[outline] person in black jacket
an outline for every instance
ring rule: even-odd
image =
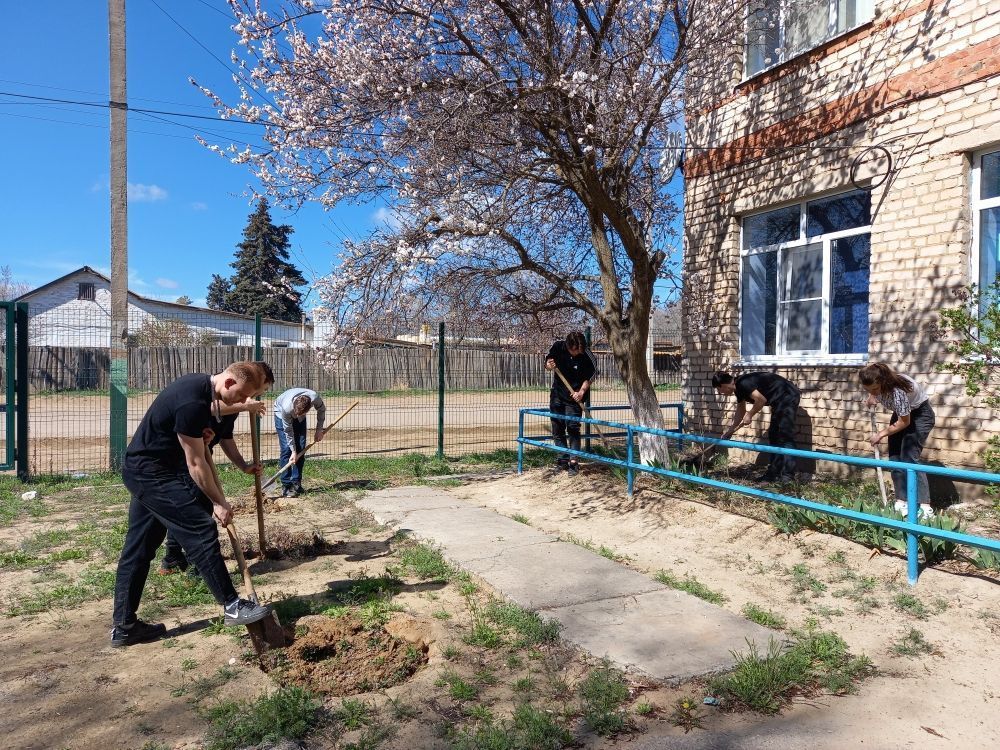
[[[755,415],[766,406],[770,407],[771,416],[767,435],[769,445],[776,447],[795,448],[795,420],[800,398],[800,391],[794,384],[777,374],[766,372],[754,372],[735,377],[726,371],[717,371],[712,377],[712,386],[723,396],[735,395],[738,403],[732,424],[720,437],[727,439],[741,427],[750,425]],[[769,465],[764,474],[758,478],[763,481],[794,480],[796,465],[794,457],[778,454],[769,454]],[[748,413],[746,404],[752,405]]]
[[[558,370],[566,378],[573,390],[569,390],[558,375],[554,373],[550,395],[550,411],[555,414],[561,414],[578,417],[582,415],[582,407],[591,384],[597,373],[596,361],[587,349],[584,335],[577,330],[566,335],[565,341],[555,341],[546,356],[545,369],[551,371]],[[554,443],[561,447],[579,451],[581,446],[580,423],[575,421],[551,418]],[[566,468],[572,477],[578,470],[578,461],[568,454],[564,454],[556,461],[560,468]],[[567,432],[570,440],[567,446]]]

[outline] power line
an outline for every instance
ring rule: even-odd
[[[235,20],[235,17],[231,14],[224,11],[203,0],[195,0],[198,2],[208,8],[216,12],[230,20]]]
[[[108,92],[97,92],[29,82],[6,79],[0,79],[0,83],[12,84],[32,88],[38,88],[84,94],[105,98],[109,98]],[[212,109],[211,105],[204,104],[198,105],[176,101],[136,96],[131,96],[130,99],[136,101],[142,101],[167,104],[198,109]]]
[[[28,115],[0,112],[0,117],[10,117],[55,123],[73,125],[77,127],[84,127],[101,129],[107,131],[110,125],[106,124],[85,123]],[[127,132],[137,134],[142,134],[191,140],[191,136],[176,134],[172,134],[149,131],[137,130],[129,128]]]
[[[234,69],[220,58],[160,5],[156,0],[148,0],[155,6],[184,33],[189,37],[200,47],[215,60],[232,74],[241,80],[249,90],[259,98],[272,106],[276,106],[273,101],[263,94],[258,91],[255,86],[246,80],[241,73]]]

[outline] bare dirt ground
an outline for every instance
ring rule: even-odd
[[[204,747],[208,725],[203,711],[224,701],[256,698],[284,682],[326,687],[325,706],[341,711],[343,697],[328,674],[313,684],[306,673],[356,630],[340,631],[309,646],[310,613],[358,600],[359,584],[370,589],[394,566],[403,571],[401,587],[384,600],[392,606],[386,637],[394,639],[395,669],[379,672],[373,659],[352,662],[361,700],[372,709],[372,723],[353,731],[339,722],[306,738],[305,748],[451,748],[456,735],[446,727],[475,728],[477,710],[504,717],[527,698],[554,715],[575,711],[574,691],[595,661],[565,646],[548,644],[492,649],[468,644],[468,636],[488,601],[488,590],[469,591],[462,582],[419,578],[401,564],[405,545],[350,504],[352,483],[315,487],[305,497],[268,503],[268,525],[326,540],[326,553],[253,564],[259,593],[267,600],[287,603],[283,624],[299,622],[300,654],[287,672],[264,674],[248,651],[247,640],[216,626],[217,606],[186,603],[179,576],[151,578],[141,615],[167,623],[167,639],[113,651],[107,646],[111,604],[105,585],[117,555],[115,543],[127,497],[122,487],[45,490],[34,515],[20,515],[1,529],[0,599],[4,620],[0,633],[0,746],[14,748],[189,750]],[[634,731],[609,740],[597,736],[572,719],[577,747],[666,747],[701,734],[715,747],[710,737],[765,737],[759,748],[986,748],[1000,741],[1000,718],[995,710],[1000,690],[1000,588],[994,579],[927,570],[911,591],[902,558],[876,555],[843,539],[817,534],[781,535],[767,524],[713,506],[702,497],[639,480],[634,501],[627,501],[621,481],[591,466],[575,478],[547,469],[440,489],[502,514],[523,516],[533,527],[628,557],[622,563],[651,574],[661,570],[693,578],[727,597],[723,606],[739,613],[748,602],[781,616],[790,628],[802,628],[810,619],[845,638],[853,653],[869,655],[878,670],[854,695],[800,698],[776,718],[699,708],[701,728],[688,735],[669,718],[677,698],[705,696],[703,683],[662,688],[640,675],[628,676]],[[893,651],[915,629],[927,645],[923,653],[906,657]],[[243,537],[254,537],[253,515],[238,516]],[[91,598],[75,601],[71,590],[92,580]],[[16,551],[37,556],[40,560],[17,565]],[[456,680],[474,689],[474,698],[460,697]]]
[[[356,400],[362,402],[337,425],[328,442],[321,443],[312,454],[317,457],[349,457],[363,454],[388,455],[409,452],[431,453],[437,450],[438,399],[436,394],[407,394],[326,398],[328,424]],[[29,451],[31,471],[35,474],[47,474],[104,471],[109,467],[109,402],[106,396],[66,393],[31,397],[29,401]],[[445,450],[449,452],[487,451],[513,447],[517,432],[517,411],[521,408],[548,408],[547,389],[516,391],[448,392],[445,403]],[[128,436],[132,435],[153,398],[152,394],[142,394],[129,399]],[[278,450],[272,417],[269,412],[262,421],[262,454],[265,459],[278,459]],[[249,450],[249,425],[245,417],[237,421],[237,443]],[[619,404],[616,393],[595,391],[594,406]],[[549,432],[546,419],[527,419],[526,431]],[[627,410],[608,418],[630,420]],[[672,400],[676,392],[661,393],[661,398]],[[0,430],[0,451],[4,450],[5,436]],[[312,431],[314,414],[306,418]]]

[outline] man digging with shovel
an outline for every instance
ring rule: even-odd
[[[197,568],[218,603],[223,606],[225,625],[249,625],[269,616],[270,608],[238,597],[222,556],[216,523],[225,527],[232,518],[232,510],[216,480],[202,436],[211,426],[214,406],[219,402],[232,405],[244,401],[263,387],[262,369],[251,362],[236,362],[217,375],[193,374],[181,377],[160,392],[144,416],[126,452],[122,468],[123,480],[132,497],[129,508],[129,524],[116,575],[111,647],[121,647],[157,638],[165,634],[165,625],[141,622],[136,615],[151,563],[168,529]]]
[[[586,350],[586,339],[580,331],[572,331],[563,340],[554,342],[546,357],[545,368],[563,376],[553,378],[550,394],[550,412],[578,417],[582,415],[584,402],[591,383],[597,374],[596,362],[590,352]],[[581,447],[580,422],[551,418],[553,442],[561,447],[579,451]],[[570,476],[576,475],[579,469],[578,461],[567,453],[558,458],[557,466],[567,469]],[[567,432],[570,441],[567,447]]]

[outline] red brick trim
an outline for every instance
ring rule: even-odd
[[[698,153],[684,163],[684,174],[689,177],[696,177],[762,158],[767,151],[803,145],[858,123],[869,120],[891,109],[923,99],[930,98],[992,76],[1000,75],[1000,36],[986,41],[930,63],[919,68],[865,88],[853,94],[822,105],[797,116],[736,139],[722,146]]]

